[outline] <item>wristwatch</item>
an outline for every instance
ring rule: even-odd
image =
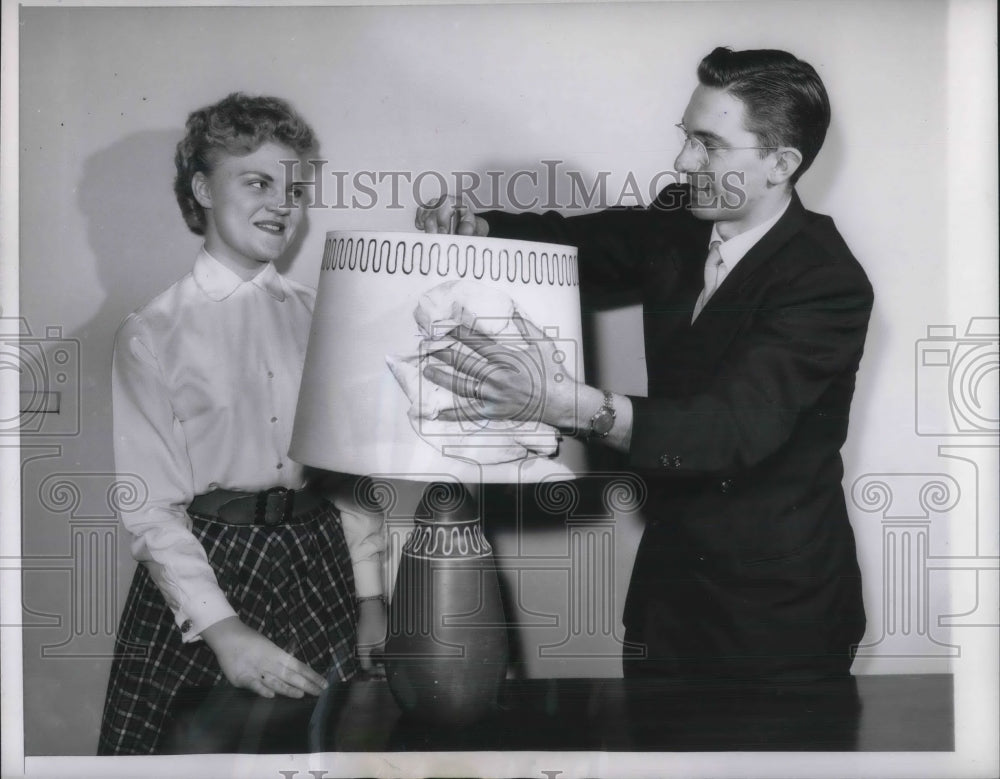
[[[607,437],[614,425],[616,417],[616,412],[613,405],[614,395],[609,391],[604,391],[604,400],[602,405],[598,411],[590,418],[588,438],[597,438],[602,439]]]

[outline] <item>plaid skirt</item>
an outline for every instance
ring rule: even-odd
[[[355,652],[357,618],[351,562],[337,511],[326,503],[286,524],[271,526],[227,524],[192,513],[193,532],[204,547],[221,588],[243,622],[332,681],[350,679],[357,671]],[[170,725],[170,711],[178,690],[227,684],[214,653],[204,641],[183,642],[172,612],[142,563],[137,567],[121,618],[104,709],[98,748],[98,755],[156,754]]]

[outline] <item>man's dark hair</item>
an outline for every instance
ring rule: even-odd
[[[736,51],[719,46],[700,62],[697,73],[699,82],[706,86],[724,89],[744,104],[746,129],[757,136],[761,145],[771,147],[786,146],[795,148],[802,154],[802,163],[789,180],[793,184],[809,168],[822,146],[830,122],[831,112],[828,96],[820,77],[812,66],[787,52],[779,50],[752,50]]]
[[[316,148],[315,136],[308,124],[283,100],[273,97],[254,97],[239,93],[233,93],[217,103],[195,111],[189,115],[186,125],[186,135],[177,145],[175,157],[176,176],[174,184],[175,195],[185,221],[191,231],[197,235],[204,235],[206,224],[204,208],[198,203],[193,193],[191,183],[195,172],[209,174],[220,152],[236,155],[250,154],[269,141],[289,147],[301,156]]]

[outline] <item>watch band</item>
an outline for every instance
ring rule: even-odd
[[[593,438],[602,439],[607,437],[614,425],[616,414],[614,406],[614,396],[612,392],[605,390],[603,403],[596,413],[591,417],[589,425],[588,438]]]

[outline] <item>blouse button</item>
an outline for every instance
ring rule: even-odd
[[[275,423],[277,421],[277,417],[273,416],[269,419],[271,423]]]
[[[282,469],[283,467],[283,463],[279,462],[276,467],[278,469]]]
[[[268,371],[267,374],[267,378],[271,379],[274,375],[272,371]]]

